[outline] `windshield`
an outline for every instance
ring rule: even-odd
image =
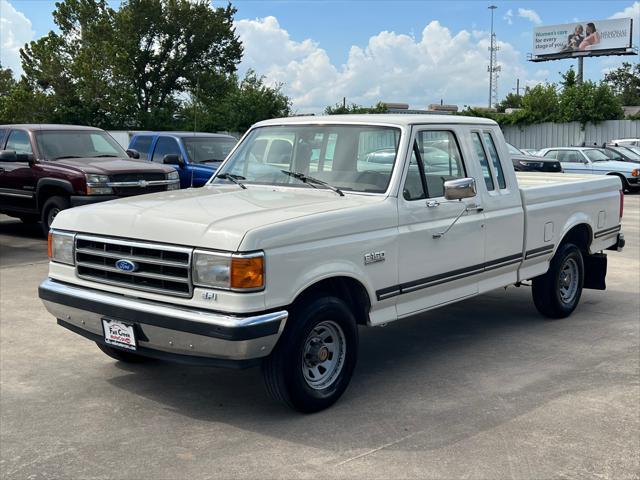
[[[199,137],[183,137],[182,139],[189,158],[190,162],[195,163],[220,162],[224,160],[233,148],[237,142],[234,138]]]
[[[384,193],[388,186],[397,154],[401,129],[389,127],[350,125],[286,125],[256,128],[247,136],[219,172],[235,175],[245,183],[297,186],[309,188],[309,184],[282,171],[300,173],[319,180],[345,191],[376,193]]]
[[[584,153],[589,159],[590,160],[594,162],[601,161],[607,161],[610,159],[609,158],[603,151],[595,149],[588,149],[590,150],[585,150],[583,151]]]
[[[635,160],[640,160],[640,155],[637,154],[632,150],[628,147],[624,146],[626,147],[613,147],[615,151],[620,153],[627,157],[628,159]]]
[[[508,143],[507,142],[507,147],[510,154],[515,155],[521,155],[524,153],[518,149],[514,146]]]
[[[36,139],[40,153],[45,160],[53,160],[67,158],[93,158],[104,157],[129,158],[123,149],[110,135],[103,131],[83,130],[49,131],[44,130],[36,132]]]

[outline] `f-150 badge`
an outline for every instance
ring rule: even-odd
[[[379,252],[374,252],[366,253],[364,256],[364,263],[365,265],[378,262],[382,262],[385,261],[385,252],[383,251],[377,251]]]

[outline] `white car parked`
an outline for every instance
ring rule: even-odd
[[[623,198],[619,178],[515,173],[500,127],[491,120],[458,116],[418,115],[354,115],[269,120],[251,128],[205,187],[137,197],[63,211],[55,219],[49,243],[51,259],[48,279],[40,285],[39,296],[60,325],[97,343],[102,352],[120,361],[137,362],[151,357],[185,363],[242,367],[260,364],[269,394],[304,413],[321,410],[335,402],[347,388],[358,358],[358,326],[378,327],[492,290],[531,280],[534,304],[543,315],[554,318],[570,316],[578,304],[583,287],[604,290],[607,262],[603,249],[622,249],[621,221]],[[264,157],[264,140],[289,144],[270,158]]]
[[[564,173],[573,173],[616,176],[621,180],[623,187],[625,191],[635,190],[640,188],[640,169],[638,164],[628,162],[611,160],[601,149],[592,147],[556,147],[542,149],[538,155],[547,158],[555,159],[561,162]]]

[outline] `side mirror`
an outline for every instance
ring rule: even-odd
[[[183,168],[185,164],[184,160],[177,154],[168,154],[163,157],[162,163],[165,164],[173,165],[177,165],[181,168]]]
[[[126,152],[129,157],[135,159],[140,159],[140,154],[137,150],[133,149],[127,149]]]
[[[452,180],[444,182],[444,195],[447,200],[461,200],[467,198],[471,198],[477,196],[476,181],[472,178],[463,178],[461,179]]]
[[[1,150],[0,153],[0,161],[3,162],[17,162],[18,160],[18,156],[16,152],[17,151],[9,150]]]

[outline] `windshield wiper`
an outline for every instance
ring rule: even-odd
[[[198,163],[218,162],[222,162],[222,160],[216,159],[206,159],[204,160],[200,160]]]
[[[78,158],[86,158],[84,157],[83,157],[75,155],[66,155],[62,156],[55,157],[51,160],[67,159]]]
[[[247,187],[242,183],[238,180],[245,180],[246,178],[242,176],[228,173],[222,173],[218,175],[216,175],[216,178],[219,178],[224,180],[228,180],[235,184],[239,186],[243,189],[247,189]]]
[[[108,157],[113,158],[120,158],[120,156],[111,154],[101,154],[99,155],[93,156],[90,158],[104,158]]]
[[[329,184],[321,180],[311,177],[299,172],[295,172],[284,170],[280,170],[285,174],[300,180],[304,183],[308,184],[313,187],[313,184],[321,185],[335,192],[340,196],[344,196],[344,194],[339,188]]]

